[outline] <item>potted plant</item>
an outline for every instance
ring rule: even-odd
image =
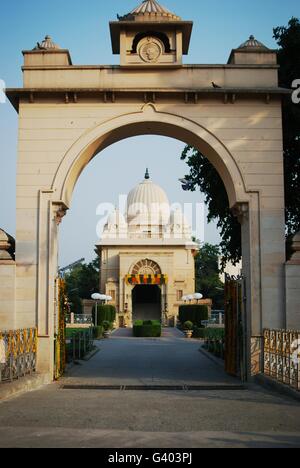
[[[103,333],[104,338],[109,338],[109,337],[111,333],[111,323],[108,321],[104,321],[102,325],[103,327],[104,332]]]
[[[186,338],[192,338],[193,332],[193,323],[189,321],[188,321],[184,323],[184,331]]]

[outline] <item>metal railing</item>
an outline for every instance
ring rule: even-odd
[[[66,352],[67,362],[70,362],[83,359],[84,357],[94,349],[94,331],[92,327],[85,330],[74,330],[66,339]]]
[[[212,309],[210,322],[211,324],[224,325],[225,321],[225,311],[223,310],[213,310]]]
[[[300,392],[300,331],[274,330],[265,329],[264,334],[264,374]]]
[[[11,382],[16,379],[23,377],[36,371],[37,336],[37,330],[33,328],[31,329],[24,329],[0,332],[0,384],[9,381]]]
[[[66,316],[66,323],[69,324],[92,325],[93,323],[93,319],[92,315],[82,314],[70,314]]]

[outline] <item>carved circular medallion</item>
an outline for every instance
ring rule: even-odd
[[[161,274],[161,270],[159,266],[156,262],[153,261],[148,259],[145,259],[140,261],[136,264],[134,266],[131,273],[134,275],[138,275],[157,274]]]
[[[139,49],[139,54],[142,60],[148,63],[153,63],[157,62],[162,53],[162,48],[160,43],[157,39],[149,37],[145,40],[141,41],[141,43]]]
[[[144,267],[139,270],[139,274],[144,275],[150,275],[154,274],[154,270],[152,268],[148,267]]]

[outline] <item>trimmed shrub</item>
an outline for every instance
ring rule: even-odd
[[[225,329],[219,328],[195,328],[194,330],[193,337],[198,338],[204,339],[208,341],[221,341],[225,340]]]
[[[196,327],[195,329],[194,327],[193,334],[193,338],[195,338],[204,339],[205,337],[205,330],[207,329],[201,328]]]
[[[183,326],[184,330],[192,331],[194,326],[192,322],[190,321],[186,321]]]
[[[102,325],[104,330],[104,332],[106,332],[110,330],[111,330],[111,322],[107,321],[103,321]]]
[[[134,323],[133,330],[133,335],[136,337],[161,337],[162,329],[161,323],[158,321],[137,321]]]
[[[102,338],[104,329],[103,328],[102,326],[96,326],[98,327],[93,327],[93,333],[94,339],[98,339]]]
[[[86,329],[70,328],[66,328],[66,339],[71,341],[66,344],[67,361],[69,362],[73,359],[80,359],[84,357],[84,355],[92,350],[93,345],[92,340],[93,342],[94,333],[93,335],[94,330],[91,328]]]
[[[202,329],[200,333],[204,336],[200,336],[205,339],[205,348],[211,353],[218,357],[223,358],[224,358],[225,342],[225,329],[215,328],[209,328],[205,329]]]
[[[208,328],[204,330],[205,332],[205,339],[212,341],[221,341],[225,340],[225,329],[223,328]]]
[[[95,306],[93,309],[93,323],[97,326],[102,326],[103,322],[108,321],[106,322],[114,323],[116,319],[116,310],[115,306],[109,305],[98,305],[97,308],[97,324],[95,324]]]
[[[182,324],[183,324],[188,321],[193,323],[196,326],[200,328],[202,327],[202,321],[208,320],[208,307],[204,305],[181,305],[179,309],[179,319],[181,323]]]
[[[134,326],[142,326],[144,322],[141,320],[137,320],[136,322],[135,320]]]

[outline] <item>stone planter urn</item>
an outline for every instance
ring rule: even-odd
[[[185,336],[187,339],[191,339],[193,334],[193,331],[191,330],[184,330]]]
[[[110,331],[104,331],[103,334],[104,339],[108,339],[110,337],[111,333]]]

